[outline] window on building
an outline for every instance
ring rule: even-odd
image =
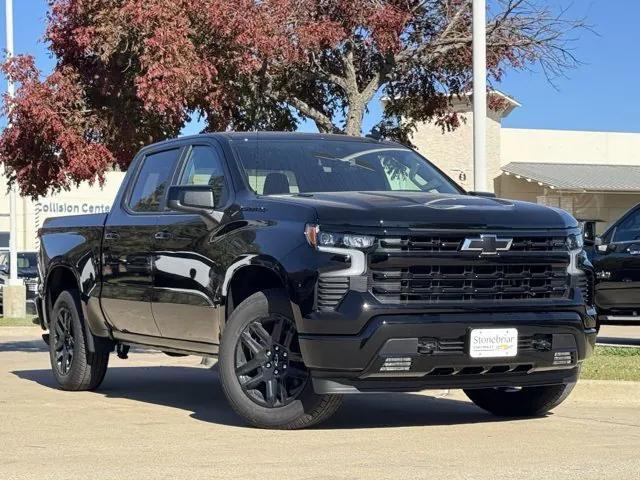
[[[129,205],[132,210],[138,212],[154,212],[159,211],[174,168],[178,158],[180,149],[172,149],[146,155],[129,200]]]

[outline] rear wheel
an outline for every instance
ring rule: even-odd
[[[52,369],[55,379],[63,390],[92,390],[98,387],[104,378],[108,365],[109,353],[91,353],[87,347],[77,292],[64,291],[58,297],[53,308],[50,323],[49,346]]]
[[[280,290],[268,290],[251,295],[235,309],[225,327],[220,349],[219,364],[222,386],[227,398],[234,410],[254,426],[265,428],[292,429],[302,428],[316,424],[330,417],[341,405],[341,397],[334,395],[318,395],[313,392],[310,375],[301,356],[297,333],[290,309],[288,298]]]
[[[466,394],[474,404],[497,416],[510,417],[542,416],[563,402],[573,390],[575,383],[535,387],[509,388],[497,388],[464,390]]]

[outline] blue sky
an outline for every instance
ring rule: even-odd
[[[555,8],[570,5],[570,15],[576,17],[585,16],[597,33],[583,32],[575,45],[575,54],[584,63],[575,70],[569,71],[566,78],[557,79],[554,88],[536,68],[531,72],[509,72],[498,88],[516,99],[523,105],[504,120],[503,125],[508,127],[577,130],[640,132],[640,30],[638,23],[640,16],[640,0],[547,0]],[[36,56],[38,66],[46,73],[55,65],[41,39],[45,27],[47,6],[47,0],[18,0],[14,2],[15,42],[16,53],[30,53]],[[366,130],[379,119],[380,111],[378,102],[374,101],[365,123]],[[0,3],[0,42],[5,48],[4,8]],[[196,122],[185,129],[185,133],[196,133],[199,127]],[[300,126],[302,130],[313,130],[312,124],[307,123]],[[6,87],[3,79],[0,86],[3,91]]]

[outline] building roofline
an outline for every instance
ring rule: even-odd
[[[538,162],[511,162],[499,168],[505,176],[510,176],[543,186],[555,191],[590,193],[606,192],[611,193],[636,193],[640,190],[632,180],[640,176],[640,168],[636,165],[602,164],[568,163]],[[601,179],[622,178],[619,171],[613,172],[613,170],[628,171],[626,176],[627,182],[621,181],[614,186],[606,181],[592,181],[596,178]],[[582,178],[584,185],[577,185],[574,181],[575,177]],[[550,173],[546,167],[554,167],[554,172]],[[602,169],[594,173],[592,169]],[[567,170],[571,170],[571,175],[567,175]]]
[[[601,134],[605,135],[609,134],[622,135],[627,135],[640,136],[640,131],[630,131],[608,130],[592,130],[586,129],[584,130],[556,128],[547,128],[525,127],[502,127],[502,130],[513,131],[522,131],[545,132],[571,133],[584,134]]]
[[[512,97],[501,91],[496,89],[494,89],[487,92],[489,97],[493,96],[498,98],[506,103],[506,107],[499,112],[501,117],[504,118],[508,116],[514,109],[522,106],[523,105]],[[471,98],[473,94],[472,90],[458,94],[452,95],[451,99],[453,107],[463,105],[468,106],[470,112],[472,109],[472,105]],[[389,100],[389,96],[383,96],[380,100],[383,106]]]

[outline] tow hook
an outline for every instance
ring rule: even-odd
[[[121,359],[126,359],[128,358],[128,354],[130,347],[131,346],[119,343],[116,348],[117,356]]]

